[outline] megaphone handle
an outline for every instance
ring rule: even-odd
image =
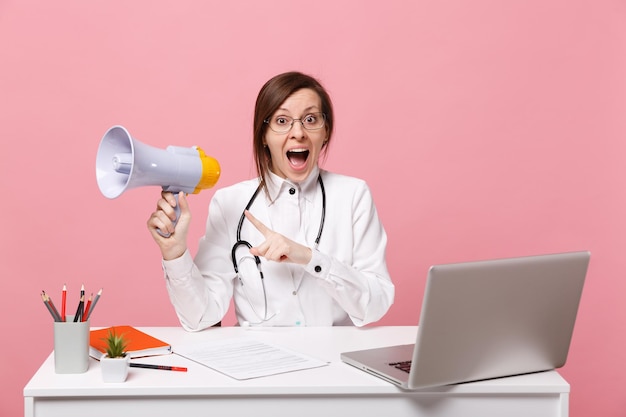
[[[176,200],[176,205],[174,208],[176,216],[176,218],[173,222],[174,227],[176,227],[176,225],[180,216],[180,213],[179,198],[177,193],[173,193]],[[159,229],[157,229],[157,233],[161,236],[165,238],[171,237],[171,233],[165,233],[163,232]]]

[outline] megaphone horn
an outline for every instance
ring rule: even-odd
[[[196,146],[188,148],[175,146],[168,146],[165,150],[152,147],[132,138],[129,133],[124,127],[118,125],[112,127],[106,132],[101,141],[98,149],[96,161],[96,176],[98,185],[101,192],[105,197],[112,199],[119,197],[126,190],[143,186],[161,186],[163,190],[175,193],[182,192],[195,194],[216,184],[220,175],[220,166],[216,159],[206,155],[204,151]],[[170,236],[160,233],[165,237]]]

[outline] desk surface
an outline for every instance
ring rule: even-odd
[[[178,372],[131,368],[126,383],[103,383],[99,363],[91,358],[88,371],[83,374],[55,374],[54,369],[54,358],[52,353],[24,388],[26,416],[50,416],[58,414],[43,412],[50,403],[59,404],[59,400],[71,400],[72,404],[82,401],[103,401],[113,399],[195,398],[204,400],[247,397],[265,396],[300,399],[304,397],[386,397],[423,398],[443,395],[461,397],[480,395],[511,397],[533,396],[539,398],[554,397],[557,401],[554,406],[559,409],[558,413],[534,414],[567,416],[569,384],[555,371],[448,386],[413,392],[404,391],[389,383],[341,362],[339,354],[345,351],[399,344],[413,343],[418,329],[414,326],[404,327],[376,327],[359,329],[355,327],[257,328],[221,327],[193,333],[177,328],[139,327],[144,331],[170,343],[175,349],[176,345],[235,337],[244,335],[279,345],[329,362],[329,366],[241,381],[236,380],[174,354],[132,360],[139,362],[184,366],[188,367],[188,372]],[[71,416],[69,401],[64,410],[66,416]]]

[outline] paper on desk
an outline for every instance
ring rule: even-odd
[[[174,353],[187,358],[238,380],[242,380],[325,366],[329,363],[274,345],[245,337],[235,338],[182,345],[173,347]]]

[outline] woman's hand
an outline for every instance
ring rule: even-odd
[[[253,255],[260,256],[272,261],[281,262],[290,262],[300,264],[306,264],[311,261],[312,253],[310,248],[299,244],[270,229],[257,219],[246,209],[245,214],[246,218],[262,233],[266,240],[261,244],[249,250]]]
[[[157,206],[156,211],[151,214],[147,222],[148,228],[153,238],[160,248],[164,260],[171,260],[180,257],[187,249],[187,237],[191,216],[188,204],[184,192],[178,193],[178,203],[180,210],[180,214],[176,226],[173,225],[176,218],[176,213],[174,208],[177,204],[175,196],[170,192],[161,192],[161,198],[157,202]],[[158,232],[159,230],[165,234],[170,234],[169,237],[163,237]]]

